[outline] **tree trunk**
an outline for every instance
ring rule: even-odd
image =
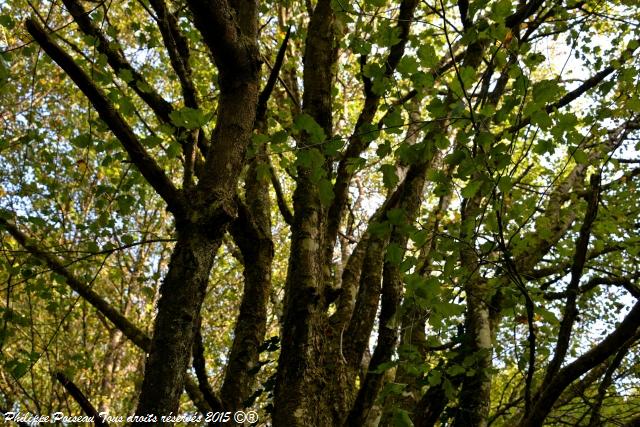
[[[192,346],[198,318],[216,251],[221,243],[222,232],[218,236],[212,237],[195,226],[188,226],[179,231],[178,239],[171,258],[168,272],[160,289],[160,296],[152,341],[145,367],[144,380],[136,414],[141,415],[153,414],[159,416],[178,412],[180,396],[184,388],[185,374],[190,362]]]
[[[465,326],[465,331],[462,350],[466,356],[473,360],[473,374],[464,378],[459,400],[459,405],[454,425],[456,427],[486,427],[490,408],[491,375],[489,371],[492,364],[492,340],[489,307],[487,303],[489,294],[486,281],[479,275],[479,261],[475,251],[475,234],[476,219],[479,214],[480,197],[476,196],[464,202],[462,210],[462,222],[461,241],[466,243],[460,251],[461,265],[465,267],[464,275],[466,299]]]
[[[268,296],[271,286],[271,272],[274,249],[271,232],[270,201],[267,182],[260,179],[258,172],[258,164],[267,165],[266,150],[262,147],[256,158],[252,160],[246,177],[245,192],[246,206],[241,203],[238,218],[231,224],[230,231],[242,254],[244,270],[244,291],[234,332],[234,340],[230,352],[221,392],[221,398],[225,409],[230,411],[242,409],[246,400],[251,394],[254,376],[252,372],[259,360],[259,348],[263,341],[266,329]]]
[[[474,359],[475,363],[473,367],[475,371],[474,375],[465,378],[460,395],[459,406],[454,426],[459,427],[486,427],[490,408],[491,376],[489,371],[492,365],[492,343],[489,316],[489,308],[485,301],[487,292],[482,283],[478,283],[467,288],[467,310],[465,318],[465,345],[466,354]]]
[[[322,370],[323,362],[319,356],[325,354],[323,344],[324,338],[321,309],[322,267],[318,259],[320,246],[321,212],[317,196],[317,189],[307,181],[308,186],[300,183],[294,195],[294,207],[295,211],[288,273],[285,287],[284,320],[282,335],[282,348],[278,364],[279,368],[275,394],[275,411],[273,415],[274,426],[302,426],[317,423],[316,425],[331,425],[330,419],[320,407],[319,397],[322,393],[324,371]]]

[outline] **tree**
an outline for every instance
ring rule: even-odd
[[[255,409],[275,426],[322,425],[557,425],[570,416],[577,424],[632,423],[639,381],[636,351],[640,335],[637,143],[640,107],[638,88],[639,9],[634,1],[370,1],[353,4],[336,0],[261,3],[235,0],[168,2],[27,2],[12,0],[3,6],[2,103],[15,107],[3,113],[1,215],[4,292],[2,348],[4,409],[18,407],[37,413],[66,409],[70,412],[152,415]],[[137,406],[129,406],[122,393],[132,396]]]

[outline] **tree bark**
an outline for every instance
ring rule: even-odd
[[[327,323],[324,291],[330,277],[330,259],[326,259],[322,253],[326,217],[324,208],[320,202],[318,184],[312,180],[311,171],[308,167],[297,167],[297,186],[293,194],[294,214],[291,232],[291,245],[283,308],[282,343],[275,388],[273,422],[275,426],[337,425],[331,405],[326,393]],[[311,117],[323,128],[326,138],[330,139],[332,135],[332,87],[338,48],[336,38],[335,17],[330,0],[319,0],[312,12],[307,32],[304,60],[304,77],[303,112]],[[302,135],[299,141],[299,150],[315,150],[307,145],[306,136]]]
[[[268,296],[271,286],[271,270],[274,253],[274,246],[271,236],[270,201],[268,191],[268,182],[262,181],[258,175],[258,164],[266,164],[266,153],[262,151],[250,164],[245,186],[247,205],[240,204],[239,215],[230,228],[231,233],[242,254],[244,269],[244,291],[234,332],[234,339],[230,352],[221,392],[221,397],[225,410],[238,410],[244,407],[244,402],[251,394],[254,375],[252,371],[256,367],[259,360],[259,348],[263,341],[266,329]]]
[[[467,200],[463,203],[461,240],[465,243],[461,253],[461,264],[464,268],[465,295],[466,293],[465,332],[462,345],[463,353],[475,360],[473,375],[465,377],[460,394],[459,406],[457,410],[454,426],[459,427],[486,427],[490,406],[491,376],[489,370],[491,366],[492,346],[492,340],[488,299],[488,289],[486,281],[479,276],[479,262],[475,250],[475,234],[476,218],[479,213],[480,196]]]
[[[191,226],[179,231],[178,240],[174,249],[169,266],[169,270],[161,286],[154,332],[145,369],[145,374],[136,414],[141,415],[152,414],[158,416],[178,413],[179,398],[184,387],[186,370],[189,365],[196,326],[214,259],[215,253],[221,243],[222,235],[210,237],[199,228]]]

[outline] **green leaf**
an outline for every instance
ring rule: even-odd
[[[184,107],[179,110],[175,110],[170,113],[170,119],[173,125],[187,129],[197,129],[207,124],[213,116],[213,113],[204,113],[203,110]]]
[[[462,197],[466,198],[467,199],[474,197],[481,187],[483,183],[482,181],[478,180],[474,181],[470,181],[464,189],[462,189],[461,193]]]
[[[507,176],[501,176],[499,180],[498,185],[498,189],[499,189],[501,193],[507,193],[511,190],[512,186],[512,181],[511,177]]]
[[[375,62],[368,62],[363,68],[362,72],[364,76],[371,79],[375,79],[382,78],[384,74],[384,68],[379,64]]]
[[[135,199],[131,196],[127,195],[125,195],[118,198],[117,201],[119,209],[122,214],[126,215],[132,212],[134,203],[135,203]]]
[[[391,87],[392,82],[389,78],[385,77],[381,77],[383,78],[378,78],[373,80],[372,88],[371,89],[374,94],[381,96],[383,96],[387,90]]]
[[[426,301],[430,302],[437,301],[442,289],[440,283],[438,279],[434,277],[430,277],[420,281],[417,285],[415,290],[415,294]]]
[[[386,257],[386,261],[390,262],[391,264],[398,265],[401,263],[404,255],[404,251],[397,243],[392,243],[387,246]]]
[[[325,160],[324,155],[316,148],[312,148],[310,149],[299,150],[296,154],[296,163],[297,165],[307,169],[310,173],[310,180],[314,183],[318,183],[320,179],[324,177],[326,173],[323,168]]]
[[[426,230],[418,230],[411,235],[411,239],[415,244],[417,247],[421,247],[425,244],[429,234]]]
[[[533,152],[539,154],[551,153],[555,149],[553,141],[546,139],[540,139],[536,144],[533,149]]]
[[[381,170],[383,174],[383,183],[386,188],[391,189],[395,188],[399,181],[396,171],[396,166],[389,164],[385,164],[381,166]]]
[[[537,110],[531,114],[531,120],[532,124],[539,126],[543,130],[550,128],[552,125],[552,121],[549,114],[544,110]]]
[[[0,56],[0,87],[6,83],[8,79],[10,74],[9,67],[5,64],[5,60]]]
[[[9,15],[0,15],[0,25],[8,30],[12,30],[15,26],[15,20]]]
[[[462,81],[465,87],[466,88],[471,86],[475,79],[476,74],[476,70],[473,67],[467,66],[460,68],[460,78]]]
[[[329,156],[336,156],[339,154],[340,150],[343,146],[343,141],[339,138],[335,138],[331,140],[326,142],[322,147],[324,153]]]
[[[400,61],[397,67],[397,71],[404,75],[412,75],[418,71],[419,64],[416,58],[412,56],[404,56]]]
[[[632,111],[636,113],[640,113],[640,98],[636,95],[635,95],[627,101],[627,108]]]
[[[178,158],[180,155],[182,151],[182,147],[181,146],[178,142],[172,141],[168,144],[167,151],[167,156],[170,158]]]
[[[12,359],[5,364],[5,368],[10,372],[14,379],[19,379],[27,373],[30,367],[28,363],[16,359]]]
[[[392,225],[399,226],[405,224],[407,221],[406,213],[404,209],[400,208],[393,208],[392,210],[391,208],[387,214],[387,217]]]
[[[357,133],[360,137],[364,143],[373,141],[379,137],[380,132],[377,126],[370,123],[365,123],[359,127]]]
[[[321,204],[325,206],[329,206],[333,200],[335,196],[333,190],[333,186],[331,182],[324,178],[319,181],[318,185],[319,191],[319,197]]]
[[[271,135],[271,143],[274,144],[283,144],[287,142],[289,136],[287,132],[285,130],[281,130]]]
[[[377,148],[376,151],[376,155],[381,158],[385,157],[391,153],[391,143],[387,140],[386,140],[381,143],[379,143]]]
[[[439,58],[433,46],[429,44],[425,43],[420,45],[417,52],[419,58],[422,65],[427,68],[431,68],[439,62]]]
[[[129,83],[133,80],[133,76],[132,72],[128,69],[124,69],[119,70],[118,75],[118,77],[124,81],[125,83]]]
[[[90,134],[88,133],[83,133],[71,139],[70,142],[73,145],[79,148],[84,148],[88,147],[91,143],[92,142],[92,138]]]
[[[28,219],[29,222],[37,226],[37,227],[44,228],[47,226],[47,222],[43,219],[39,217],[35,216],[29,216]]]
[[[399,134],[403,132],[402,126],[404,125],[404,121],[401,114],[400,110],[394,107],[389,113],[385,115],[383,122],[385,127],[385,132],[392,134]]]
[[[414,425],[410,417],[408,412],[405,410],[395,408],[393,414],[392,419],[395,427],[413,427]]]
[[[433,89],[435,83],[433,77],[429,74],[422,71],[418,71],[410,76],[411,81],[414,86],[416,90],[421,90],[425,89],[429,90]]]
[[[578,148],[573,152],[573,156],[576,162],[582,164],[587,164],[588,162],[588,155],[581,149]]]
[[[155,296],[156,293],[154,288],[149,286],[141,286],[140,290],[143,295],[149,300],[153,300]]]
[[[297,116],[294,120],[294,129],[299,133],[304,131],[308,135],[309,141],[314,144],[318,144],[324,141],[326,137],[325,133],[323,129],[310,115],[304,113]]]
[[[149,93],[153,91],[152,87],[147,83],[141,80],[137,80],[139,81],[136,81],[136,86],[141,92],[145,93]]]
[[[372,46],[370,42],[363,40],[359,38],[354,38],[351,42],[350,47],[352,51],[356,54],[363,55],[368,55],[371,51]]]
[[[373,373],[377,373],[381,374],[394,367],[397,366],[397,363],[393,361],[389,361],[387,362],[381,363],[369,371]],[[396,384],[398,386],[405,386],[402,384]],[[395,383],[388,383],[390,384],[394,384]],[[400,389],[404,388],[405,387],[401,387]],[[393,386],[392,389],[394,388]]]
[[[560,88],[555,80],[544,80],[534,84],[532,92],[534,101],[536,104],[541,105],[545,104],[557,97],[560,91]]]
[[[129,97],[122,95],[117,98],[116,103],[120,112],[125,116],[127,116],[132,115],[135,111],[135,107],[133,103]]]
[[[433,369],[429,374],[427,379],[430,386],[436,386],[440,384],[442,380],[442,375],[440,371]]]
[[[420,147],[403,142],[397,149],[396,152],[397,157],[405,164],[413,164],[417,162],[420,158]]]
[[[269,164],[263,163],[258,163],[256,169],[256,175],[259,182],[263,183],[267,183],[270,181],[271,173],[270,169]]]
[[[443,387],[446,395],[448,399],[453,400],[451,399],[455,399],[456,394],[456,390],[452,383],[449,380],[445,378],[443,383]]]
[[[467,156],[466,152],[462,150],[455,150],[450,154],[445,157],[445,162],[450,165],[453,166],[457,165],[464,160]]]
[[[495,21],[499,22],[499,19],[508,16],[511,12],[512,4],[512,0],[500,0],[494,3],[493,3],[491,8],[493,13],[491,14],[491,18]]]
[[[382,47],[390,47],[396,45],[400,40],[400,36],[401,30],[397,25],[393,25],[389,22],[385,22],[380,27],[379,31],[374,35],[375,42]]]
[[[369,230],[373,236],[380,237],[382,237],[386,235],[390,232],[391,228],[391,226],[389,222],[385,221],[381,222],[375,222],[370,224],[369,226]]]
[[[448,368],[446,372],[448,373],[446,374],[452,377],[460,375],[465,373],[466,372],[466,368],[460,365],[453,365]]]
[[[443,274],[444,277],[448,278],[452,276],[455,267],[457,262],[457,257],[453,256],[448,256],[445,263]]]

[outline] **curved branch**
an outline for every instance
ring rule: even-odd
[[[583,294],[595,288],[600,285],[620,286],[626,290],[634,297],[640,299],[640,289],[637,284],[632,283],[640,277],[640,274],[636,274],[631,276],[615,277],[592,277],[583,285],[578,289],[578,294]],[[569,296],[568,291],[562,291],[560,292],[545,292],[543,295],[544,299],[549,300],[554,300],[566,298]]]
[[[32,255],[43,262],[49,268],[54,272],[65,278],[67,284],[72,290],[76,292],[114,324],[128,338],[139,347],[143,349],[148,349],[150,342],[149,337],[130,321],[108,303],[89,286],[78,278],[64,266],[62,262],[49,253],[42,250],[14,225],[0,216],[0,227],[4,228],[14,239]]]
[[[27,30],[34,38],[51,59],[57,63],[74,82],[77,86],[89,99],[101,118],[119,140],[133,162],[147,181],[166,202],[170,211],[180,218],[184,213],[185,207],[183,203],[181,192],[175,187],[164,171],[147,152],[128,124],[105,95],[75,61],[53,41],[47,31],[34,20],[28,18],[25,23]]]
[[[277,204],[285,223],[291,226],[293,223],[293,215],[285,199],[283,190],[280,182],[270,161],[269,162],[269,167],[270,179],[273,187],[276,194],[276,198]]]
[[[279,74],[283,64],[291,32],[291,27],[289,27],[281,44],[277,54],[276,59],[271,69],[267,82],[258,97],[258,104],[256,110],[256,123],[264,122],[267,108],[267,104],[275,85],[279,78]],[[260,126],[256,126],[257,129]]]
[[[82,32],[87,35],[93,37],[96,41],[96,46],[98,51],[105,55],[109,64],[117,75],[123,71],[128,71],[131,75],[131,79],[125,83],[143,100],[148,104],[159,119],[164,123],[170,123],[169,115],[172,110],[171,104],[159,95],[146,80],[127,60],[119,47],[114,47],[114,44],[108,40],[100,29],[96,27],[90,18],[89,14],[77,0],[63,0],[63,2]]]
[[[187,40],[184,35],[180,32],[175,15],[170,12],[163,0],[151,0],[150,3],[156,14],[158,26],[172,66],[178,77],[182,90],[185,106],[196,109],[198,108],[197,92],[192,79],[192,71],[189,63],[190,53]],[[74,0],[64,0],[67,1],[76,1]]]
[[[541,392],[529,416],[520,423],[518,427],[534,427],[542,425],[545,419],[553,407],[553,403],[570,384],[582,375],[603,362],[620,348],[627,340],[638,332],[640,321],[640,302],[636,302],[630,312],[615,330],[596,346],[559,371]]]
[[[363,126],[371,123],[378,108],[381,95],[374,93],[371,89],[371,84],[369,79],[363,76],[365,91],[365,100],[356,123],[353,133],[338,165],[336,180],[333,189],[335,197],[328,211],[327,234],[325,249],[327,259],[329,252],[333,250],[334,245],[347,202],[349,185],[355,172],[349,167],[350,160],[359,156],[367,147],[368,143],[361,135]],[[401,3],[397,27],[399,31],[399,41],[391,47],[385,62],[384,79],[392,75],[404,54],[406,45],[409,37],[410,30],[418,0],[403,0]],[[367,59],[361,56],[361,67]]]
[[[205,399],[213,411],[223,411],[223,406],[219,398],[217,397],[208,380],[208,376],[206,368],[206,360],[204,354],[204,346],[201,331],[201,324],[198,322],[193,348],[193,366],[197,376],[199,389]]]
[[[4,228],[15,240],[33,256],[41,261],[54,272],[65,278],[67,285],[93,306],[96,310],[110,321],[134,344],[145,352],[149,350],[151,341],[148,335],[135,325],[86,284],[65,267],[62,262],[48,252],[41,249],[12,223],[0,216],[0,227]],[[196,406],[203,412],[211,410],[198,389],[198,385],[186,374],[185,389]]]
[[[588,205],[584,220],[576,243],[576,247],[571,270],[571,280],[567,287],[567,291],[568,295],[565,304],[563,316],[553,357],[547,369],[543,383],[543,387],[548,384],[557,372],[565,358],[569,345],[572,328],[578,313],[576,303],[579,290],[579,286],[587,256],[588,245],[593,225],[597,216],[599,202],[600,188],[600,175],[591,175],[591,189],[588,199]]]
[[[80,406],[88,416],[94,420],[94,425],[98,427],[108,427],[109,425],[98,413],[98,412],[81,390],[62,372],[56,372],[55,377],[63,386],[67,391]]]
[[[236,17],[236,12],[226,0],[188,0],[187,3],[194,17],[195,26],[201,33],[205,43],[211,52],[219,72],[219,84],[223,88],[236,85],[244,80],[251,80],[258,70],[259,64],[257,60],[257,48],[251,34],[243,34]],[[258,2],[245,2],[246,14],[252,14]]]

